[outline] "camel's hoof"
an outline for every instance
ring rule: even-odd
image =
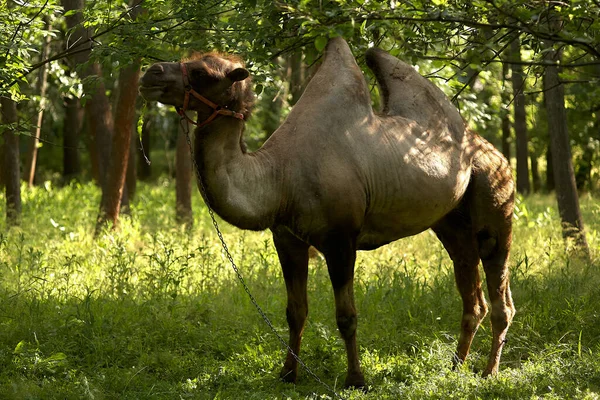
[[[488,367],[483,371],[482,376],[483,378],[492,377],[498,374],[498,368],[490,368]]]
[[[344,387],[363,391],[363,392],[367,392],[368,388],[366,384],[365,383],[364,376],[360,373],[355,373],[357,374],[352,374],[347,376],[345,382]]]
[[[295,370],[288,368],[284,366],[281,371],[279,376],[282,381],[287,383],[291,383],[295,384],[297,380],[297,370]]]

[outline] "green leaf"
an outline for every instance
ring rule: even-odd
[[[45,361],[51,363],[61,363],[61,362],[66,360],[68,358],[67,357],[64,353],[60,352],[52,354],[50,357],[49,357],[44,360]]]
[[[327,38],[323,36],[320,36],[315,39],[315,48],[320,52],[324,50],[327,44],[328,40]]]
[[[25,352],[27,348],[28,344],[25,340],[21,340],[17,345],[14,350],[14,354],[21,354]]]

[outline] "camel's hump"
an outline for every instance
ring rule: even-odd
[[[379,84],[382,98],[383,108],[382,113],[386,115],[395,115],[414,120],[427,129],[439,128],[441,124],[446,124],[452,133],[462,136],[465,128],[463,119],[456,108],[439,88],[422,76],[411,66],[382,50],[375,48],[371,48],[366,53],[366,61],[368,66],[374,73]]]
[[[330,103],[334,102],[337,107],[344,107],[348,102],[355,106],[359,104],[370,109],[370,94],[364,77],[346,41],[342,37],[337,37],[329,40],[324,52],[323,60],[317,71],[310,81],[298,103],[300,104],[308,102],[319,102],[324,101]]]

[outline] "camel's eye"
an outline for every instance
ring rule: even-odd
[[[191,81],[192,86],[200,88],[205,88],[218,82],[219,79],[209,74],[205,69],[199,68],[201,69],[196,69],[191,71],[190,75]]]

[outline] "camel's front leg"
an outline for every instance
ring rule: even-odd
[[[274,243],[276,247],[282,268],[287,290],[288,301],[286,311],[287,320],[290,332],[289,346],[294,353],[298,356],[300,350],[301,340],[305,322],[308,312],[307,295],[308,251],[309,245],[301,241],[284,228],[273,230]],[[285,362],[280,374],[281,379],[287,382],[296,382],[298,370],[298,364],[292,353],[288,351]]]
[[[337,325],[345,344],[347,354],[348,370],[345,382],[346,387],[362,388],[366,386],[360,366],[356,340],[357,316],[354,300],[353,287],[354,267],[356,256],[356,247],[354,239],[336,237],[325,242],[322,251],[325,256],[331,281],[333,286],[335,299]]]

